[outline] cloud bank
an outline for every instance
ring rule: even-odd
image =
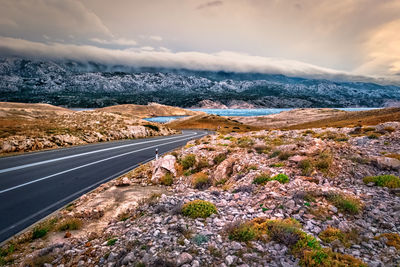
[[[225,51],[210,54],[197,52],[180,52],[174,53],[162,48],[156,50],[149,47],[145,47],[137,49],[110,49],[87,45],[75,45],[59,43],[47,43],[47,44],[12,38],[0,37],[0,56],[7,57],[12,56],[36,59],[63,60],[68,59],[83,62],[87,62],[91,61],[109,65],[121,65],[133,67],[156,67],[180,69],[238,72],[247,72],[271,74],[281,74],[292,76],[357,81],[367,81],[384,82],[384,79],[375,79],[368,77],[352,75],[351,73],[325,68],[297,61],[255,56],[233,52]]]

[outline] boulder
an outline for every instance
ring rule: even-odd
[[[235,165],[236,161],[236,159],[234,158],[228,158],[219,164],[214,173],[214,174],[213,178],[215,182],[218,182],[224,179],[229,179],[233,171],[233,166]]]
[[[124,177],[121,179],[116,180],[116,184],[114,185],[122,187],[123,186],[127,186],[131,185],[131,181],[128,179],[130,178]]]
[[[384,157],[376,157],[374,160],[375,165],[380,168],[383,169],[389,169],[400,170],[400,160],[394,158]]]
[[[292,162],[297,163],[303,160],[305,160],[309,158],[305,156],[296,155],[291,157],[288,159],[288,160]]]
[[[175,166],[176,160],[175,156],[171,155],[167,155],[153,162],[153,171],[151,181],[155,183],[158,183],[161,177],[163,177],[167,172],[172,173],[175,177],[176,175],[176,171]]]

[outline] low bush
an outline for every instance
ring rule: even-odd
[[[272,152],[269,157],[272,158],[279,156],[282,152],[280,150],[276,150]]]
[[[386,243],[388,246],[392,246],[396,248],[398,250],[400,250],[400,235],[397,233],[385,233],[380,235],[376,237],[375,238],[375,239],[379,239],[383,237],[387,239]]]
[[[279,154],[278,158],[281,160],[285,160],[289,159],[289,158],[292,154],[288,152],[283,152]]]
[[[359,200],[353,197],[343,195],[336,193],[329,193],[327,196],[327,200],[330,202],[337,208],[341,211],[348,214],[357,214],[359,213],[361,209],[361,205]]]
[[[282,167],[286,165],[282,162],[278,162],[278,163],[271,164],[268,166],[273,167]]]
[[[311,161],[307,159],[305,159],[298,162],[298,166],[301,170],[302,171],[302,175],[306,175],[306,176],[311,174],[313,170],[313,167]]]
[[[253,142],[252,138],[248,137],[242,137],[236,140],[238,141],[236,142],[239,147],[244,148],[248,148],[253,146],[254,144],[254,140]]]
[[[186,170],[192,167],[196,164],[196,156],[193,154],[188,154],[190,155],[186,155],[181,161],[182,162],[180,162],[183,167],[184,170]]]
[[[342,232],[340,229],[332,227],[329,227],[327,228],[319,234],[319,238],[323,241],[327,243],[330,243],[336,240],[339,240],[344,246],[349,247],[350,247],[351,243],[350,240],[349,233]]]
[[[216,155],[213,160],[213,162],[217,165],[218,165],[226,159],[226,155],[225,153],[221,153],[221,154]]]
[[[194,200],[184,204],[182,208],[182,215],[187,216],[195,219],[196,218],[206,218],[212,215],[217,213],[217,209],[214,204],[210,202],[202,200]]]
[[[302,266],[317,267],[332,267],[336,266],[351,267],[367,267],[368,265],[362,261],[350,255],[334,252],[329,248],[323,248],[316,250],[308,250],[304,251],[300,262]]]
[[[81,228],[82,227],[82,223],[81,219],[77,218],[67,218],[63,220],[57,225],[57,230],[60,231],[73,230],[77,230]]]
[[[194,188],[199,190],[203,190],[211,186],[210,180],[207,174],[202,172],[200,172],[195,174],[194,174],[192,178],[192,184]]]
[[[209,167],[209,164],[207,159],[203,158],[201,158],[201,160],[200,158],[196,164],[195,170],[196,172],[200,172],[203,169]]]
[[[392,175],[381,175],[379,176],[369,176],[364,178],[363,181],[367,184],[371,182],[375,183],[375,185],[382,187],[395,188],[399,188],[400,186],[400,178],[396,176]]]
[[[281,174],[283,173],[279,174],[278,174],[272,177],[270,180],[275,180],[283,184],[286,183],[290,182],[289,181],[289,177],[285,174]]]
[[[268,152],[270,149],[271,148],[265,145],[257,145],[255,146],[254,147],[255,151],[259,154],[268,153]]]
[[[254,178],[253,183],[253,184],[262,185],[266,184],[270,179],[270,176],[268,174],[264,173]]]
[[[255,239],[256,237],[256,232],[252,224],[248,222],[245,222],[237,221],[230,224],[226,227],[226,231],[228,235],[229,239],[241,242],[247,242]]]
[[[163,176],[160,179],[160,184],[167,186],[171,186],[173,183],[173,175],[169,172],[167,173]]]
[[[370,134],[366,137],[368,137],[368,139],[377,139],[380,137],[376,134]]]
[[[112,246],[116,243],[118,239],[116,238],[112,238],[107,241],[107,246]]]

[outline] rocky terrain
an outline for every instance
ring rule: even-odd
[[[43,102],[71,107],[104,107],[112,105],[131,103],[145,105],[150,102],[155,102],[167,105],[184,107],[203,106],[208,106],[212,103],[221,106],[244,108],[255,107],[279,108],[286,107],[352,107],[357,106],[374,107],[399,105],[400,99],[399,85],[382,85],[366,82],[357,82],[291,77],[276,74],[238,73],[148,68],[137,68],[119,65],[106,65],[93,62],[38,60],[15,57],[0,58],[0,101],[27,102]],[[208,100],[208,104],[202,101]]]
[[[164,116],[191,116],[204,114],[203,112],[190,110],[177,107],[168,106],[155,103],[150,103],[146,105],[138,105],[130,104],[110,106],[108,107],[96,109],[96,111],[101,112],[108,112],[131,117],[144,118]]]
[[[322,120],[328,118],[335,118],[339,115],[345,114],[349,112],[336,109],[322,108],[316,108],[310,109],[305,108],[301,109],[295,109],[287,111],[283,111],[277,114],[273,114],[264,116],[258,116],[242,117],[236,116],[231,118],[248,125],[262,127],[266,129],[273,129],[282,128],[295,125],[312,121]]]
[[[82,197],[28,231],[5,244],[0,252],[0,262],[5,265],[28,266],[264,266],[400,266],[400,122],[387,122],[371,127],[318,128],[299,130],[265,130],[253,132],[209,135],[199,140],[190,142],[184,147],[136,169]]]
[[[79,145],[91,143],[132,138],[140,138],[152,136],[168,135],[178,133],[177,131],[156,123],[150,123],[135,117],[115,114],[102,111],[73,111],[62,108],[44,104],[34,104],[12,103],[0,102],[0,153],[3,154],[14,152],[23,152],[64,147],[74,145]]]

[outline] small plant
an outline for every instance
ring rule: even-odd
[[[306,176],[311,174],[313,169],[313,167],[311,161],[307,159],[303,159],[305,160],[301,160],[298,164],[298,167],[301,169],[302,173],[302,175],[306,175]]]
[[[227,178],[224,178],[220,180],[215,182],[215,186],[223,185],[227,182]]]
[[[370,139],[377,139],[380,137],[376,134],[372,134],[374,133],[370,134],[367,136],[369,140]]]
[[[269,157],[272,158],[279,156],[282,152],[280,150],[276,150],[272,152]]]
[[[216,155],[213,160],[213,162],[217,165],[218,165],[226,159],[226,155],[225,153],[221,153],[221,154]]]
[[[163,176],[160,179],[160,184],[167,186],[171,186],[173,183],[173,175],[169,172],[167,173]]]
[[[289,181],[289,177],[285,174],[281,174],[283,173],[279,174],[278,174],[272,177],[270,180],[275,180],[283,184],[286,183],[290,182]]]
[[[230,224],[228,225],[226,229],[229,239],[241,242],[247,242],[255,239],[256,237],[256,232],[252,224],[248,222],[245,222],[237,221]]]
[[[182,210],[182,214],[189,217],[194,218],[206,218],[217,212],[215,205],[210,202],[202,200],[193,200],[183,205]]]
[[[399,188],[400,186],[400,178],[396,176],[392,175],[382,175],[378,176],[369,176],[364,178],[363,180],[365,184],[367,184],[371,182],[375,183],[375,185],[382,187],[395,188]]]
[[[202,158],[200,159],[199,159],[196,165],[195,171],[198,172],[199,172],[203,169],[209,167],[209,164],[207,159]]]
[[[181,161],[181,165],[182,165],[184,170],[186,170],[194,166],[196,162],[196,156],[193,154],[188,154],[190,155],[186,155]]]
[[[193,242],[199,246],[203,244],[208,242],[209,240],[209,238],[207,236],[199,234],[195,235],[193,238]]]
[[[58,231],[75,230],[77,230],[81,228],[82,226],[82,221],[78,218],[68,218],[63,220],[58,224],[57,229]]]
[[[400,250],[400,235],[397,233],[385,233],[380,235],[376,237],[375,238],[375,239],[379,239],[383,237],[385,237],[387,239],[386,243],[388,246],[392,246],[396,248],[398,250]]]
[[[393,158],[399,160],[400,160],[400,154],[397,154],[393,153],[391,154],[387,154],[386,157]]]
[[[272,167],[282,167],[286,165],[282,162],[277,162],[279,163],[275,163],[268,166]]]
[[[32,239],[36,239],[41,238],[47,235],[47,234],[49,230],[50,229],[48,229],[44,227],[35,227],[33,230],[32,235]]]
[[[149,124],[146,124],[142,126],[149,128],[158,132],[160,130],[158,126]]]
[[[107,246],[112,246],[116,243],[118,239],[116,238],[112,238],[107,241]]]
[[[333,227],[329,227],[323,231],[319,234],[319,238],[323,241],[327,243],[330,243],[334,241],[335,240],[339,240],[344,246],[349,247],[350,247],[351,244],[349,240],[349,234],[343,232],[339,229]]]
[[[248,148],[254,145],[254,141],[249,137],[242,137],[238,139],[237,140],[237,145],[242,148]]]
[[[249,165],[248,168],[248,170],[256,170],[259,168],[255,165]]]
[[[320,156],[318,161],[316,162],[315,167],[319,170],[323,172],[327,172],[331,166],[332,162],[332,156],[330,154],[326,153],[322,153]]]
[[[360,201],[353,197],[341,195],[342,194],[333,193],[329,193],[327,196],[327,200],[330,202],[337,208],[341,211],[350,214],[358,214],[361,209],[361,206]]]
[[[279,154],[278,157],[280,160],[287,160],[292,154],[288,152],[283,152]]]
[[[262,185],[266,184],[270,179],[270,176],[268,174],[264,173],[254,178],[253,183],[253,184]]]
[[[255,151],[259,154],[267,153],[270,149],[270,147],[263,145],[258,145],[254,146]]]
[[[210,180],[207,174],[202,172],[201,172],[194,174],[192,178],[192,184],[194,188],[199,190],[203,190],[207,188],[211,185]]]

